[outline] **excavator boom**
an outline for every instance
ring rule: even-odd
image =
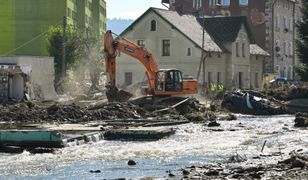
[[[193,94],[198,92],[197,88],[198,84],[196,80],[183,80],[181,71],[175,69],[171,69],[159,70],[158,67],[157,62],[151,52],[131,41],[123,37],[117,36],[110,31],[106,32],[104,39],[105,65],[106,71],[109,76],[109,82],[107,86],[107,90],[106,94],[109,101],[125,101],[132,97],[130,93],[118,90],[116,86],[116,51],[121,52],[137,60],[144,65],[146,71],[146,75],[148,79],[148,86],[146,94],[151,95],[163,95],[161,96],[170,95]]]

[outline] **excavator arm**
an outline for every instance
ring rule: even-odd
[[[146,70],[146,74],[148,79],[148,94],[154,93],[155,76],[158,70],[158,66],[156,60],[151,53],[144,48],[129,40],[123,37],[117,36],[110,31],[107,31],[104,38],[104,42],[105,64],[106,71],[109,76],[109,82],[107,86],[107,90],[106,94],[109,101],[126,101],[129,97],[129,93],[119,92],[116,86],[116,51],[121,52],[137,60],[143,64]]]

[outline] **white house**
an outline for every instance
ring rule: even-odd
[[[265,51],[255,44],[253,35],[245,17],[213,17],[199,18],[193,15],[182,15],[172,11],[154,8],[150,8],[120,35],[123,36],[137,43],[152,52],[157,61],[160,68],[176,68],[182,71],[184,75],[193,76],[199,80],[200,84],[213,82],[218,84],[222,83],[226,89],[238,88],[245,89],[257,89],[261,88],[262,78],[262,66],[264,58],[269,55]],[[119,54],[117,61],[117,85],[124,86],[135,84],[145,81],[145,69],[141,63],[123,54]],[[202,26],[204,24],[204,32]],[[204,33],[204,41],[202,42]]]

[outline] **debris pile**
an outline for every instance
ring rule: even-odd
[[[137,119],[141,118],[146,117],[147,113],[145,110],[131,103],[127,102],[121,103],[117,102],[113,102],[107,103],[109,102],[102,102],[104,103],[99,103],[88,107],[87,110],[91,112],[91,114],[98,118],[102,120],[107,119]]]
[[[257,92],[251,91],[243,91],[237,90],[239,91],[234,91],[226,93],[224,96],[223,102],[222,103],[222,107],[227,109],[231,111],[231,112],[238,113],[257,115],[269,115],[286,114],[288,113],[285,107],[280,103],[276,101],[267,99],[263,96]]]
[[[293,99],[304,98],[308,98],[308,88],[306,87],[294,87],[290,86],[292,87],[286,89],[280,88],[273,88],[263,92],[263,93],[267,95],[275,98],[276,99],[284,101],[288,101]]]
[[[86,107],[81,107],[73,103],[68,104],[56,103],[52,102],[52,105],[39,104],[35,104],[31,102],[23,102],[16,104],[12,104],[0,105],[0,112],[1,114],[0,121],[5,122],[32,123],[48,122],[69,123],[75,123],[104,120],[119,120],[146,119],[150,117],[158,117],[162,120],[187,120],[196,122],[213,121],[217,119],[213,112],[205,110],[204,106],[199,103],[199,101],[194,98],[186,98],[184,99],[173,99],[173,101],[165,100],[155,104],[141,104],[137,105],[130,102],[113,102],[99,101]],[[153,110],[150,108],[156,108]]]
[[[31,123],[48,122],[63,122],[70,123],[85,122],[97,120],[121,119],[125,118],[136,119],[140,118],[144,116],[146,112],[140,108],[132,104],[128,103],[105,103],[97,105],[92,106],[88,108],[82,108],[74,104],[66,105],[58,104],[54,104],[46,108],[38,106],[32,103],[28,102],[29,103],[20,103],[12,105],[0,105],[0,111],[1,115],[0,117],[0,121],[7,122]]]
[[[152,115],[171,114],[176,114],[185,115],[189,113],[193,113],[204,112],[206,108],[202,105],[200,103],[196,98],[178,97],[169,97],[158,99],[153,99],[149,97],[140,97],[142,98],[135,99],[130,101],[130,103],[134,104],[150,112],[152,112]]]
[[[308,127],[308,114],[306,113],[297,113],[295,117],[295,125],[293,126],[300,127]]]
[[[308,155],[304,154],[293,153],[291,153],[291,157],[283,161],[279,162],[275,164],[264,165],[260,164],[246,166],[240,163],[246,160],[241,159],[236,159],[239,157],[236,157],[235,161],[222,163],[217,163],[205,165],[201,167],[196,167],[194,166],[185,168],[184,170],[182,169],[183,174],[182,175],[183,179],[193,179],[191,178],[200,179],[259,179],[263,178],[268,179],[306,179],[308,175]]]

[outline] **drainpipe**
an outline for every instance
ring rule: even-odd
[[[293,20],[292,24],[293,28],[292,26],[293,30],[293,38],[292,42],[293,40],[292,46],[293,50],[292,48],[293,53],[292,51],[293,56],[292,63],[292,73],[291,71],[292,75],[292,81],[294,78],[294,74],[295,76],[293,69],[296,63],[295,60],[295,55],[296,57],[295,52],[295,46],[296,48],[295,41],[295,37],[296,33],[294,32],[296,32],[295,27],[296,29],[295,24],[295,20],[296,22],[295,15],[295,10],[297,1],[296,1],[294,2],[293,3]]]
[[[274,14],[274,7],[276,3],[278,0],[274,0],[274,1],[271,6],[272,12],[272,29],[271,27],[272,31],[272,56],[271,60],[272,58],[272,64],[271,62],[272,66],[273,73],[274,71],[274,48],[275,50],[274,46],[275,42],[274,34],[275,36],[274,30],[275,32],[274,28],[275,24],[274,19],[275,21]]]

